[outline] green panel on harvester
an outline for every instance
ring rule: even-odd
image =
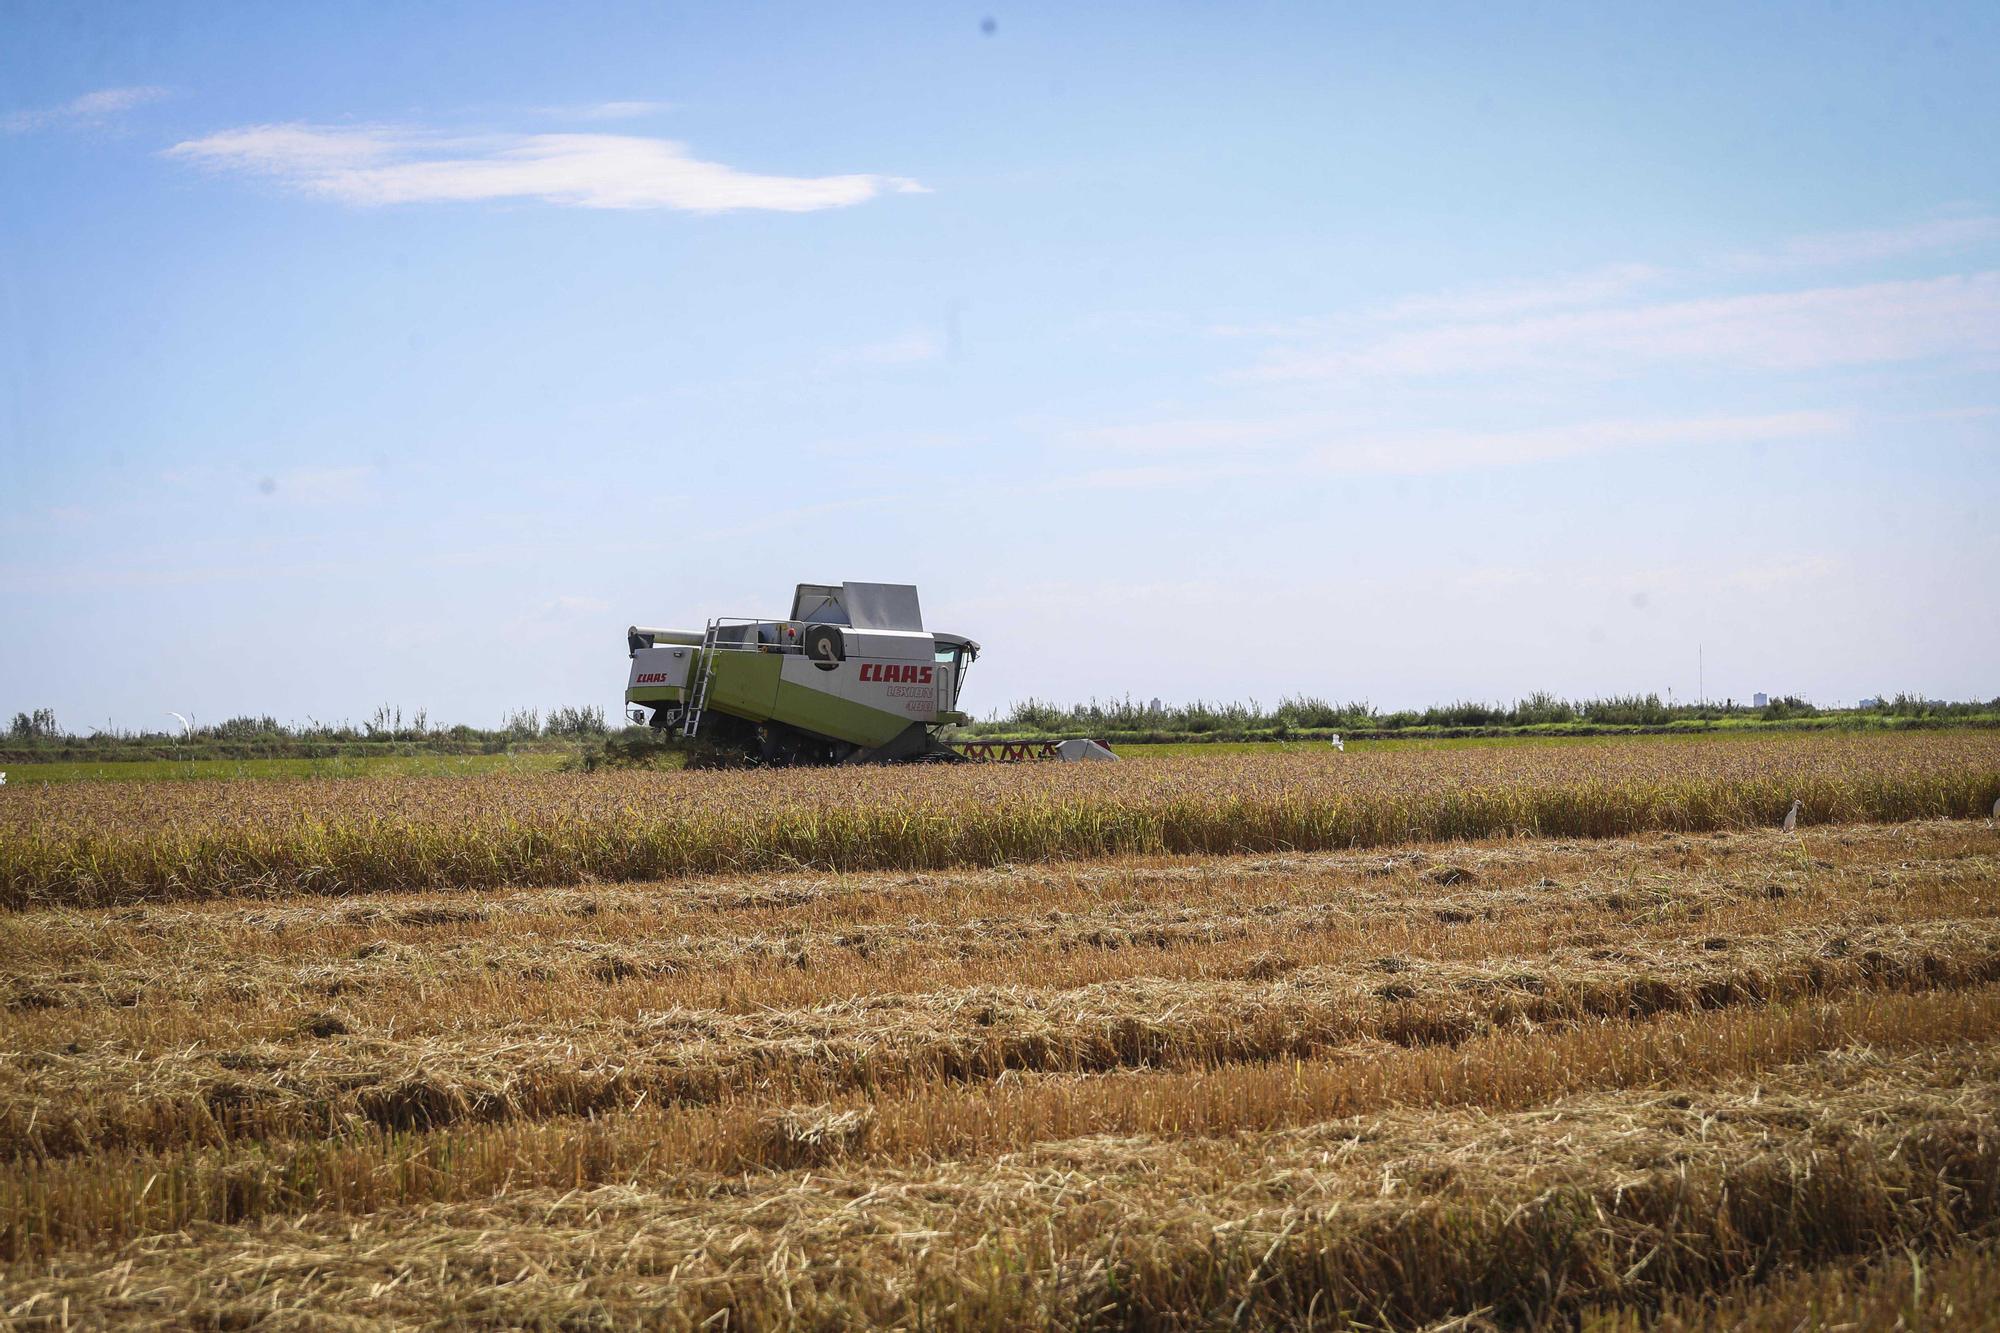
[[[886,744],[909,725],[908,719],[781,679],[778,690],[779,716],[792,725],[855,744],[870,747]]]
[[[775,710],[782,658],[779,654],[725,651],[716,653],[715,672],[705,706],[718,709],[760,723],[771,718]]]

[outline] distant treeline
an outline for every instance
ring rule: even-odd
[[[91,730],[81,735],[63,729],[51,708],[16,713],[0,742],[0,760],[19,762],[74,759],[317,758],[414,753],[478,754],[525,748],[564,748],[576,741],[600,737],[608,732],[603,708],[596,706],[518,709],[507,714],[499,728],[435,727],[421,708],[406,717],[400,708],[384,705],[364,722],[284,724],[269,716],[240,716],[207,725],[195,721],[156,731]]]
[[[1984,702],[1947,702],[1900,694],[1854,709],[1827,709],[1791,695],[1771,700],[1762,707],[1726,702],[1668,703],[1652,693],[1570,701],[1539,691],[1510,705],[1462,701],[1419,710],[1379,711],[1366,702],[1337,703],[1311,696],[1288,697],[1269,710],[1256,703],[1142,703],[1129,699],[1062,706],[1032,698],[959,730],[959,734],[985,736],[1089,735],[1134,740],[1152,738],[1271,739],[1336,733],[1355,737],[1536,731],[1580,733],[1623,730],[1694,730],[1753,725],[1930,724],[2000,720],[2000,698]]]
[[[1902,694],[1855,709],[1825,709],[1797,697],[1781,697],[1760,708],[1733,703],[1667,703],[1651,694],[1572,701],[1539,692],[1509,705],[1466,702],[1382,713],[1365,702],[1336,703],[1310,696],[1288,697],[1269,710],[1256,702],[1165,704],[1123,700],[1062,706],[1032,698],[951,732],[957,737],[1094,737],[1132,742],[1314,739],[1336,734],[1355,739],[1409,737],[1721,730],[1762,727],[1870,727],[2000,724],[2000,698],[1984,702],[1945,702]],[[515,710],[496,728],[432,725],[425,711],[383,706],[364,722],[284,724],[269,716],[244,716],[153,731],[91,730],[81,735],[65,730],[49,708],[15,713],[0,741],[0,763],[50,760],[320,758],[405,754],[475,754],[527,749],[564,750],[614,734],[646,735],[644,728],[608,727],[603,708],[594,706]]]

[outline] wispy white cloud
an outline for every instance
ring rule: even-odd
[[[217,499],[247,497],[251,502],[319,505],[349,503],[375,498],[382,469],[371,465],[307,467],[247,474],[241,469],[214,467],[173,468],[159,473],[159,481],[175,491],[199,496],[205,504]]]
[[[61,109],[64,113],[74,117],[87,118],[116,114],[167,97],[166,88],[155,86],[134,86],[99,90],[80,96]]]
[[[1894,227],[1826,233],[1795,238],[1773,249],[1738,253],[1724,258],[1719,267],[1747,271],[1758,271],[1847,266],[1920,254],[1952,251],[2000,240],[2000,217],[1985,214],[1923,221]]]
[[[1823,553],[1792,551],[1752,561],[1695,558],[1643,564],[1566,559],[1523,565],[1472,566],[1446,573],[1440,582],[1457,591],[1477,596],[1505,591],[1520,599],[1546,593],[1572,602],[1583,592],[1646,616],[1662,604],[1713,604],[1720,596],[1740,605],[1744,600],[1799,592],[1813,587],[1853,586],[1854,571],[1848,562]]]
[[[1342,323],[1325,317],[1304,316],[1280,320],[1247,322],[1216,323],[1203,326],[1202,331],[1217,337],[1257,340],[1292,340],[1325,336]]]
[[[1345,470],[1427,472],[1450,466],[1507,464],[1650,445],[1741,443],[1836,434],[1852,428],[1852,415],[1839,410],[1809,409],[1774,413],[1654,418],[1618,418],[1505,431],[1444,430],[1392,432],[1358,430],[1343,416],[1329,413],[1178,419],[1097,427],[1070,433],[1065,438],[1073,444],[1139,454],[1197,454],[1243,458],[1308,451],[1321,462]]]
[[[1606,305],[1672,279],[1672,270],[1651,264],[1621,263],[1553,277],[1481,284],[1438,292],[1415,294],[1338,316],[1305,316],[1273,321],[1206,325],[1204,330],[1213,336],[1285,342],[1321,340],[1347,333],[1377,329],[1385,322],[1397,324],[1500,319],[1544,311],[1577,309]]]
[[[565,637],[576,635],[580,626],[609,619],[611,604],[603,598],[588,593],[570,592],[525,605],[505,622],[507,636],[524,640],[548,641],[552,636]]]
[[[1598,306],[1633,294],[1665,278],[1667,271],[1649,264],[1629,263],[1613,265],[1544,281],[1508,283],[1406,298],[1388,307],[1382,314],[1389,318],[1404,320],[1489,320],[1548,310]]]
[[[1562,370],[1601,374],[1628,371],[1653,362],[1706,363],[1722,367],[1786,371],[2000,352],[2000,271],[1928,279],[1679,301],[1500,320],[1447,323],[1342,346],[1277,353],[1242,377],[1263,380],[1302,380],[1381,376],[1427,376],[1521,370]]]
[[[1226,597],[1239,607],[1250,593],[1240,586],[1216,578],[1143,581],[1083,577],[1072,579],[1038,579],[1024,582],[1017,576],[995,578],[985,591],[959,596],[954,602],[959,613],[982,617],[1011,617],[1030,607],[1038,614],[1081,614],[1101,621],[1122,611],[1150,618],[1157,607],[1200,605]]]
[[[92,562],[67,562],[55,565],[0,564],[0,588],[45,590],[55,588],[183,587],[242,582],[294,583],[327,577],[353,579],[361,577],[372,568],[362,562],[337,560],[287,561],[272,559],[219,560],[205,563],[144,554],[133,556],[114,555]]]
[[[261,477],[257,485],[258,495],[288,502],[316,505],[352,503],[370,498],[379,469],[363,466],[329,468],[303,468]]]
[[[813,520],[829,515],[881,507],[890,507],[908,503],[909,495],[885,493],[853,496],[801,505],[759,513],[747,520],[690,532],[690,539],[704,542],[757,535],[774,531],[793,533],[803,530],[814,530]]]
[[[2000,242],[2000,215],[1981,213],[1934,219],[1886,228],[1833,232],[1797,237],[1766,249],[1738,252],[1678,266],[1636,262],[1617,263],[1557,276],[1488,283],[1431,293],[1422,293],[1334,316],[1304,316],[1272,321],[1209,325],[1205,330],[1212,335],[1304,344],[1381,337],[1380,324],[1493,324],[1534,315],[1633,306],[1634,300],[1649,291],[1695,287],[1754,274],[1818,268],[1850,268],[1885,259],[1949,252]]]
[[[1173,454],[1173,460],[1110,464],[1061,477],[1048,484],[1048,489],[1170,489],[1263,478],[1338,475],[1427,475],[1518,466],[1640,450],[1696,449],[1836,438],[1853,429],[1852,415],[1841,410],[1812,409],[1758,414],[1609,419],[1508,430],[1357,431],[1338,417],[1312,415],[1264,418],[1185,420],[1101,428],[1068,437],[1085,448],[1093,444],[1123,451]]]
[[[1182,418],[1091,427],[1066,433],[1065,440],[1086,447],[1094,446],[1133,452],[1174,452],[1178,451],[1237,452],[1264,450],[1298,443],[1303,438],[1322,437],[1341,428],[1341,419],[1320,413],[1240,417]]]
[[[1088,490],[1122,491],[1126,490],[1181,489],[1248,480],[1291,470],[1276,462],[1236,457],[1219,461],[1148,464],[1094,468],[1024,488],[1024,492],[1034,494]]]
[[[306,192],[356,205],[531,199],[558,205],[599,209],[668,209],[713,213],[745,209],[800,212],[849,206],[889,193],[925,192],[908,179],[869,174],[805,177],[762,175],[695,158],[683,144],[663,139],[608,134],[540,134],[450,138],[394,127],[348,129],[292,124],[244,127],[180,143],[168,155],[207,166],[269,177]]]
[[[939,360],[944,356],[943,340],[933,333],[913,332],[906,335],[838,350],[829,357],[829,364],[834,367],[893,367],[914,365]]]
[[[578,105],[544,108],[547,114],[560,118],[588,121],[613,121],[637,119],[662,113],[672,108],[672,103],[654,100],[630,99],[626,100],[610,100]]]
[[[1549,310],[1585,308],[1610,304],[1668,282],[1712,276],[1718,271],[1742,273],[1850,267],[1880,260],[1954,251],[2000,240],[2000,217],[1980,214],[1920,221],[1891,227],[1822,233],[1796,237],[1768,249],[1737,252],[1683,269],[1644,263],[1621,263],[1547,279],[1492,284],[1400,300],[1378,313],[1394,319],[1488,320]]]
[[[1823,554],[1792,555],[1779,560],[1730,568],[1717,574],[1717,580],[1725,586],[1751,593],[1768,594],[1799,585],[1825,581],[1840,575],[1844,569],[1841,562]]]
[[[125,112],[168,96],[168,89],[155,86],[133,86],[102,89],[87,93],[57,106],[13,111],[0,118],[0,127],[10,134],[19,134],[47,128],[69,128],[101,124]]]
[[[540,608],[538,618],[545,620],[566,620],[582,617],[602,615],[611,609],[608,602],[598,597],[582,594],[563,594],[555,597]]]
[[[1314,452],[1313,461],[1320,470],[1345,474],[1424,474],[1533,464],[1642,449],[1706,448],[1834,437],[1851,429],[1851,417],[1839,411],[1809,410],[1766,414],[1647,419],[1617,419],[1506,431],[1439,431],[1335,441]]]

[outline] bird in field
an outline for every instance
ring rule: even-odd
[[[2000,822],[2000,798],[1996,798],[1993,808],[1992,817],[1996,822]]]
[[[1798,816],[1803,808],[1803,800],[1795,799],[1783,822],[1783,831],[1789,833],[1795,830]]]
[[[1344,744],[1340,735],[1336,734],[1330,737],[1330,745],[1336,750],[1344,753]],[[2000,809],[2000,801],[1996,801],[1996,809]]]

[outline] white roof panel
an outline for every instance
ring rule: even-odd
[[[857,628],[888,630],[921,631],[923,627],[917,588],[913,585],[848,582],[842,585],[844,602],[852,625]]]

